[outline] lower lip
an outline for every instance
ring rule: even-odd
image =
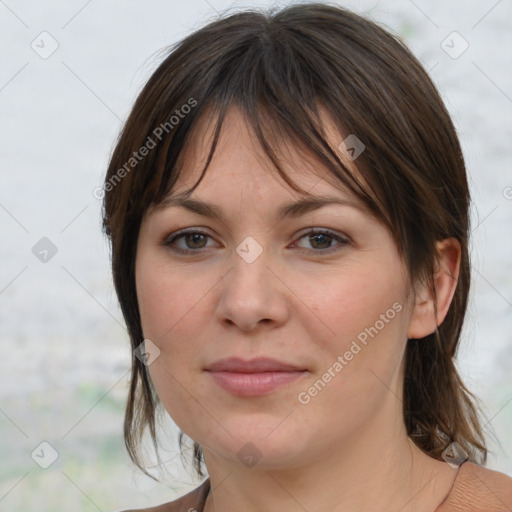
[[[220,371],[218,372],[209,372],[215,383],[225,390],[233,394],[241,396],[258,396],[266,394],[280,387],[292,382],[305,373],[305,371],[279,372],[245,373]]]

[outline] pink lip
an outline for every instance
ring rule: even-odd
[[[257,396],[266,394],[298,378],[307,371],[295,365],[268,358],[258,358],[247,361],[237,358],[228,358],[217,361],[206,369],[212,377],[215,383],[225,390],[233,394],[241,396]]]

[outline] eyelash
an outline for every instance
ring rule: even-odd
[[[319,254],[330,254],[339,250],[344,246],[350,243],[348,237],[341,236],[329,230],[325,229],[312,228],[301,235],[297,240],[300,240],[307,236],[326,235],[339,242],[338,246],[331,247],[327,249],[309,249],[299,248],[307,251],[308,252],[313,252]],[[196,234],[211,238],[212,238],[209,234],[198,230],[190,229],[188,230],[180,231],[171,235],[164,240],[163,245],[170,248],[172,251],[183,254],[199,253],[206,248],[192,249],[183,249],[172,245],[176,243],[176,241],[190,234]]]

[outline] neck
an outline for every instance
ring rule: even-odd
[[[445,463],[431,458],[414,445],[407,436],[403,423],[382,427],[383,423],[375,420],[366,432],[358,431],[356,437],[333,449],[331,444],[324,453],[316,453],[314,460],[303,460],[301,464],[291,465],[285,468],[241,468],[239,464],[221,457],[209,450],[203,448],[211,484],[211,489],[204,512],[233,512],[237,511],[258,512],[272,510],[286,512],[355,511],[374,512],[392,510],[403,512],[433,512],[449,492],[457,472]]]

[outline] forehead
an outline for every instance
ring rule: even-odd
[[[324,195],[350,197],[355,202],[359,200],[337,179],[328,170],[311,151],[303,146],[292,142],[289,137],[284,135],[275,124],[268,123],[272,128],[265,136],[269,141],[283,171],[304,193],[296,192],[281,176],[267,153],[261,145],[250,123],[239,108],[232,106],[227,112],[214,153],[204,176],[193,194],[205,193],[218,200],[228,200],[236,188],[239,194],[249,194],[255,197],[268,195],[293,197],[297,198],[305,194],[320,196]],[[204,113],[190,134],[186,144],[182,150],[177,164],[178,177],[169,196],[174,197],[182,195],[196,184],[207,162],[212,144],[217,118]],[[324,126],[326,138],[335,151],[343,137],[326,115]],[[359,174],[355,165],[342,154],[337,154],[352,173]]]

